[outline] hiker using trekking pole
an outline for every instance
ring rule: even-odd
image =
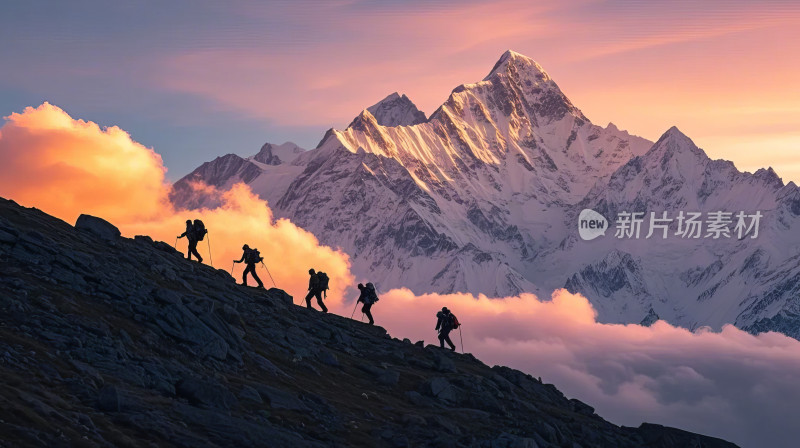
[[[449,337],[449,333],[460,326],[460,324],[454,314],[450,312],[447,307],[443,307],[441,311],[437,313],[437,323],[435,329],[439,331],[438,339],[439,339],[441,348],[445,348],[445,341],[450,346],[451,350],[455,351],[456,347]]]
[[[377,295],[375,287],[372,283],[367,283],[366,286],[360,283],[359,282],[358,287],[361,293],[356,303],[363,302],[362,313],[367,316],[369,321],[369,325],[374,325],[374,321],[373,317],[371,313],[371,306],[379,300]]]
[[[323,302],[322,297],[324,292],[326,296],[326,290],[328,289],[329,277],[323,272],[316,273],[314,269],[310,269],[309,272],[310,275],[308,293],[305,299],[308,308],[313,309],[311,302],[311,297],[316,297],[318,304],[323,312],[327,314],[328,310]]]
[[[264,285],[256,273],[256,265],[263,260],[258,250],[254,248],[253,250],[246,244],[242,246],[243,252],[242,258],[239,260],[234,260],[234,263],[239,263],[243,262],[247,265],[243,272],[243,285],[247,287],[247,274],[250,273],[258,285],[258,288],[264,288]]]
[[[197,244],[205,235],[206,231],[201,221],[197,220],[195,221],[201,223],[202,230],[193,224],[191,220],[186,220],[186,231],[176,238],[178,239],[186,237],[188,241],[188,249],[187,258],[191,261],[193,253],[199,262],[202,263],[202,258],[197,251]]]

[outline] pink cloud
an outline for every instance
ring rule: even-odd
[[[595,321],[596,314],[586,298],[559,289],[550,300],[542,301],[531,295],[499,299],[458,294],[414,296],[409,290],[393,290],[383,294],[373,310],[377,323],[386,327],[392,335],[439,344],[434,329],[436,311],[446,305],[462,322],[463,343],[467,350],[489,364],[509,365],[553,383],[568,396],[580,399],[595,407],[600,415],[618,424],[637,426],[644,421],[669,425],[730,440],[747,447],[791,447],[800,435],[794,420],[800,408],[800,342],[776,333],[754,336],[728,325],[719,332],[700,330],[693,332],[660,321],[650,327],[602,324]],[[347,315],[352,309],[343,304],[340,312]],[[450,335],[459,346],[458,332]]]

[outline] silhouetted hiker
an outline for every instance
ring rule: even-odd
[[[322,295],[328,288],[328,277],[324,272],[316,273],[314,269],[310,269],[309,272],[310,276],[308,293],[305,299],[308,309],[314,309],[311,305],[311,298],[316,297],[318,303],[321,308],[322,312],[327,312],[328,310],[322,300]]]
[[[444,306],[441,311],[437,313],[437,322],[435,330],[439,330],[438,338],[442,349],[446,341],[452,350],[455,351],[456,347],[449,337],[449,333],[459,325],[457,318]]]
[[[188,241],[188,252],[187,257],[190,261],[193,253],[196,257],[198,262],[202,262],[203,259],[197,251],[197,245],[199,240],[198,235],[195,228],[191,220],[186,220],[186,229],[184,233],[177,237],[178,238],[186,237]],[[205,230],[203,226],[203,233]]]
[[[258,250],[256,249],[252,249],[246,244],[242,246],[243,252],[242,258],[239,260],[234,260],[234,263],[239,263],[243,262],[247,265],[243,272],[243,285],[247,286],[247,275],[249,272],[257,283],[259,288],[264,288],[264,285],[256,273],[256,265],[263,260]]]
[[[371,314],[371,308],[373,304],[379,300],[374,285],[371,283],[367,283],[366,287],[363,284],[359,283],[358,288],[361,292],[357,302],[363,302],[362,313],[368,317],[370,326],[374,324],[374,320]]]

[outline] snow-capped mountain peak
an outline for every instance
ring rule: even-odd
[[[701,165],[706,163],[709,159],[705,152],[701,149],[687,136],[679,130],[676,126],[673,126],[666,131],[646,154],[641,157],[662,163],[668,158],[675,160],[677,169],[690,169],[694,165]]]
[[[268,165],[279,165],[283,163],[290,163],[306,150],[291,142],[286,142],[280,145],[276,145],[271,143],[265,143],[257,154],[252,157],[252,160]]]
[[[521,70],[531,72],[544,81],[552,80],[543,67],[533,59],[511,50],[506,50],[501,56],[487,76],[484,79],[484,81],[488,80],[494,75],[508,72],[510,66],[517,70]]]
[[[410,126],[384,126],[375,114],[382,111],[381,107],[364,110],[344,131],[332,130],[327,133],[319,148],[341,146],[354,153],[360,149],[377,155],[394,158],[413,172],[415,181],[421,186],[446,182],[452,184],[455,179],[461,178],[470,183],[468,172],[481,166],[495,166],[485,177],[494,178],[499,167],[507,165],[515,184],[508,191],[520,191],[528,175],[533,175],[532,181],[554,197],[562,193],[571,201],[586,193],[596,178],[606,176],[633,156],[643,153],[652,143],[613,127],[603,128],[591,124],[534,60],[510,51],[502,56],[487,79],[455,88],[447,100],[427,121]],[[398,94],[393,94],[381,102],[384,106],[406,101]],[[497,187],[502,189],[500,182],[492,181]]]
[[[367,109],[375,118],[378,124],[385,126],[411,126],[416,124],[423,123],[427,120],[426,115],[421,111],[417,107],[405,94],[394,92],[379,102],[367,108]]]

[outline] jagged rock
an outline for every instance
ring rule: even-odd
[[[434,398],[450,386],[449,382],[445,378],[439,377],[435,377],[425,384],[428,384],[424,389],[424,391]]]
[[[442,377],[435,377],[423,384],[422,390],[425,395],[432,397],[445,402],[453,403],[458,400],[458,393],[455,387],[446,379]]]
[[[267,291],[273,299],[277,299],[285,304],[289,305],[293,305],[293,296],[289,295],[285,291],[275,288],[271,288]]]
[[[435,365],[436,369],[440,372],[446,372],[455,373],[457,370],[453,361],[446,356],[440,355],[436,357]]]
[[[648,313],[642,320],[639,324],[639,325],[648,327],[652,325],[657,321],[661,319],[651,306],[648,312]]]
[[[569,399],[571,409],[575,412],[581,414],[588,416],[594,416],[594,408],[576,399]]]
[[[119,229],[112,224],[100,218],[85,214],[81,214],[76,221],[75,228],[81,230],[89,232],[101,238],[108,240],[113,240],[118,238],[122,235]]]

